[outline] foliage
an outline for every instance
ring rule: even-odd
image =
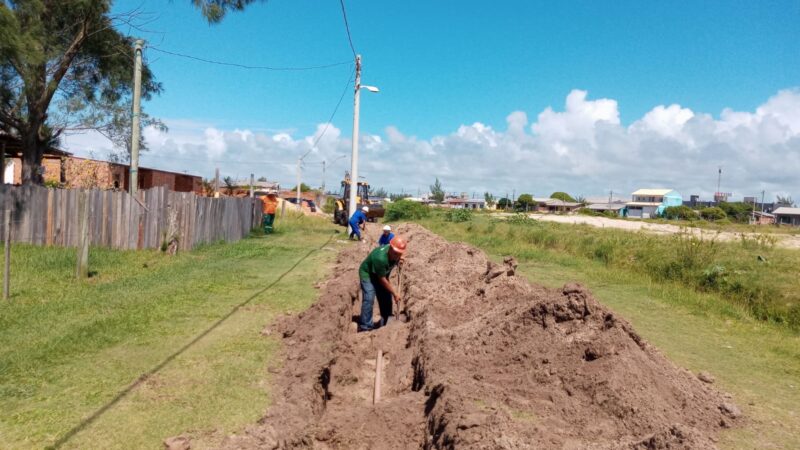
[[[137,13],[111,14],[111,0],[68,0],[45,2],[38,0],[18,0],[11,2],[0,2],[0,130],[17,137],[23,141],[23,183],[43,183],[39,169],[44,151],[55,143],[62,134],[91,129],[115,135],[119,133],[127,134],[125,105],[131,100],[134,39],[117,31],[122,25],[137,26]],[[145,101],[162,90],[145,63],[142,72],[142,94]]]
[[[308,185],[304,183],[301,183],[300,186],[300,191],[303,192],[308,192],[312,190],[312,188]],[[296,192],[297,188],[297,185],[296,185],[290,189],[292,190],[290,191]]]
[[[335,209],[336,198],[332,196],[326,196],[325,201],[325,202],[322,206],[323,213],[324,212],[330,214],[334,213]]]
[[[793,207],[795,204],[791,196],[783,196],[780,195],[776,196],[776,203],[779,205],[777,206]]]
[[[391,203],[386,206],[385,217],[386,221],[410,220],[421,219],[430,215],[430,208],[426,205],[421,203],[408,200],[399,200],[399,201]]]
[[[751,204],[740,202],[720,202],[719,207],[721,209],[725,212],[727,217],[732,220],[741,223],[748,223],[752,215],[753,208],[753,204]]]
[[[521,213],[517,213],[508,217],[506,221],[508,224],[515,225],[527,225],[536,224],[536,221],[530,217],[526,214]]]
[[[202,186],[203,192],[206,196],[210,196],[209,197],[214,195],[214,184],[212,180],[207,179],[203,179],[202,182]]]
[[[443,203],[445,196],[445,192],[440,181],[437,176],[434,184],[430,186],[431,199],[438,203]]]
[[[375,189],[374,187],[370,187],[370,189],[369,196],[374,197],[382,199],[388,198],[389,196],[388,192],[383,187]]]
[[[506,209],[512,206],[512,202],[509,198],[503,197],[498,200],[497,203],[498,208],[505,209]]]
[[[473,215],[472,210],[467,208],[454,208],[449,210],[445,214],[445,220],[451,222],[457,223],[470,221]]]
[[[233,194],[236,187],[236,184],[232,177],[228,176],[227,176],[223,178],[223,182],[226,192],[229,196]]]
[[[401,194],[396,193],[392,193],[388,195],[390,196],[389,197],[392,202],[400,200],[411,197],[411,195],[406,193],[399,193]]]
[[[568,194],[565,192],[558,191],[551,194],[550,198],[561,200],[565,202],[576,202],[576,200]]]
[[[269,180],[264,176],[262,176],[257,179],[258,182],[266,182]]]
[[[519,196],[516,203],[516,208],[521,210],[525,210],[527,211],[529,207],[534,205],[534,201],[531,194],[524,193]]]
[[[699,217],[696,211],[689,207],[684,205],[677,206],[672,206],[665,208],[664,213],[664,217],[671,220],[695,220],[699,218]]]
[[[219,23],[229,11],[242,11],[248,5],[257,1],[258,0],[191,0],[192,4],[202,12],[203,16],[207,19],[209,23]]]
[[[488,192],[484,192],[484,198],[486,205],[487,208],[493,208],[496,203],[496,199],[495,199],[494,195]]]
[[[717,207],[707,207],[700,210],[700,214],[703,219],[713,221],[723,219],[727,217],[725,212],[721,208]]]

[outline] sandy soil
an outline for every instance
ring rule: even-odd
[[[396,231],[409,239],[409,249],[403,273],[404,310],[409,321],[394,321],[384,328],[368,333],[356,333],[354,319],[360,308],[356,269],[369,250],[367,243],[350,246],[340,253],[333,276],[320,286],[320,299],[306,312],[279,320],[271,331],[282,339],[285,363],[272,378],[273,403],[261,420],[238,435],[228,437],[222,446],[232,449],[270,448],[359,449],[513,449],[522,448],[665,449],[714,448],[720,428],[738,425],[740,412],[731,399],[694,375],[675,366],[638,335],[627,322],[597,302],[585,288],[573,283],[556,290],[534,285],[515,275],[516,263],[510,258],[495,265],[479,250],[463,244],[452,244],[416,225],[400,225]],[[384,352],[381,401],[372,405],[377,350]]]
[[[657,224],[641,221],[610,219],[612,218],[577,215],[564,215],[530,214],[530,217],[537,220],[562,223],[577,224],[585,224],[597,227],[604,227],[635,231],[643,231],[661,235],[682,233],[690,233],[698,237],[715,238],[721,241],[740,241],[742,233],[751,238],[759,233],[743,233],[708,230],[665,224]],[[794,249],[800,249],[800,236],[784,234],[773,233],[768,236],[773,236],[777,239],[776,246]]]

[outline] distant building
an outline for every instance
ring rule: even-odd
[[[595,203],[589,204],[586,208],[596,212],[601,213],[611,212],[620,217],[625,217],[627,214],[627,204],[619,202],[614,203]]]
[[[42,158],[41,168],[44,181],[68,188],[88,188],[130,190],[130,165],[78,157],[70,153],[56,148],[48,148]],[[143,167],[139,166],[138,175],[138,189],[148,189],[161,186],[173,191],[202,193],[202,181],[201,177],[188,174]],[[20,142],[6,135],[0,135],[0,144],[5,144],[6,167],[4,173],[4,184],[22,184],[22,147]]]
[[[775,209],[773,213],[775,217],[775,223],[781,225],[800,226],[800,208],[788,207],[783,206]]]
[[[679,206],[683,204],[682,197],[677,191],[670,189],[639,189],[632,194],[632,201],[626,203],[627,211],[627,217],[634,218],[641,218],[643,219],[661,216],[666,208],[672,206]]]
[[[769,213],[758,211],[754,211],[752,214],[752,218],[750,222],[751,224],[762,225],[769,225],[775,223],[775,216]]]
[[[484,199],[455,198],[450,198],[444,201],[446,205],[451,208],[460,209],[485,209],[486,203]]]
[[[575,211],[581,207],[581,203],[575,202],[567,202],[559,199],[547,198],[533,198],[534,204],[533,211],[544,213],[569,213]]]

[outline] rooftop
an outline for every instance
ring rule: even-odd
[[[800,208],[790,207],[780,207],[773,210],[772,214],[777,215],[800,215]]]
[[[638,196],[663,196],[668,194],[674,190],[672,189],[640,189],[636,191],[631,195]]]

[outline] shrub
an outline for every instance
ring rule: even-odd
[[[703,208],[700,212],[701,217],[706,220],[714,221],[726,218],[726,214],[721,208],[717,207],[706,207],[708,208]]]
[[[507,223],[514,225],[520,225],[531,224],[536,222],[535,220],[530,218],[527,214],[521,213],[517,213],[507,218]]]
[[[430,215],[430,208],[424,204],[408,200],[401,200],[388,204],[386,208],[385,219],[389,221],[422,219]]]
[[[566,192],[556,191],[558,192],[551,193],[550,198],[561,200],[567,202],[576,202],[576,200]]]
[[[466,222],[472,220],[472,212],[470,209],[462,208],[456,209],[451,209],[445,213],[445,220],[447,221],[456,223],[461,222]]]
[[[603,215],[601,213],[585,207],[584,207],[577,210],[578,214],[589,216],[599,216]]]
[[[692,209],[683,205],[678,206],[673,206],[667,207],[664,211],[664,217],[671,220],[696,220],[698,217],[697,213]]]
[[[336,198],[332,196],[327,196],[329,197],[326,197],[325,203],[322,207],[323,212],[330,214],[332,214],[335,210],[335,208]]]

